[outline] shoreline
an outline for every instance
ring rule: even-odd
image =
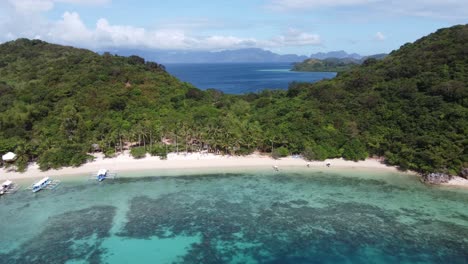
[[[41,171],[36,163],[32,163],[24,173],[14,171],[10,171],[3,169],[2,173],[6,178],[13,179],[24,179],[51,176],[86,175],[95,173],[101,169],[108,169],[109,171],[118,173],[127,172],[157,170],[168,170],[209,169],[224,168],[228,169],[243,168],[264,168],[273,169],[273,166],[284,167],[307,167],[307,163],[312,168],[327,168],[326,165],[329,162],[332,168],[349,169],[373,169],[399,172],[395,167],[387,166],[374,159],[368,159],[364,161],[354,162],[341,159],[331,159],[323,161],[316,161],[308,162],[301,158],[287,157],[276,160],[267,155],[254,154],[247,156],[216,155],[209,153],[169,153],[166,160],[162,160],[158,157],[148,155],[144,158],[140,159],[134,159],[127,150],[123,153],[113,158],[104,158],[104,155],[100,153],[94,154],[96,160],[84,164],[79,167],[66,167],[55,170]]]
[[[443,183],[439,186],[454,187],[463,188],[468,189],[468,179],[463,178],[459,176],[452,176],[452,179],[447,183]]]
[[[67,167],[56,170],[40,171],[38,164],[32,163],[24,173],[13,171],[9,171],[4,168],[1,171],[0,180],[21,180],[50,177],[93,176],[99,169],[107,169],[111,172],[122,174],[134,172],[155,171],[159,170],[165,172],[171,171],[206,170],[224,169],[229,170],[258,168],[259,169],[272,169],[275,165],[280,169],[286,167],[324,169],[337,170],[371,170],[383,172],[391,172],[414,175],[414,172],[403,172],[394,167],[383,164],[379,159],[375,159],[369,158],[363,161],[354,162],[341,159],[330,159],[323,161],[307,161],[298,157],[287,157],[276,160],[267,155],[255,154],[244,156],[217,155],[209,153],[169,153],[166,161],[162,160],[158,157],[153,157],[149,155],[141,159],[134,159],[127,150],[123,153],[113,158],[105,158],[102,153],[93,154],[95,160],[82,165],[79,167]],[[455,186],[468,188],[468,180],[459,177],[455,177],[448,183],[443,184],[440,186]],[[330,162],[330,168],[325,165]]]

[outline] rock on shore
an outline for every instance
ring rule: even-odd
[[[463,169],[460,174],[460,176],[466,179],[468,179],[468,168],[463,168]]]
[[[452,178],[452,176],[444,173],[431,173],[429,174],[424,174],[422,175],[422,179],[425,183],[434,184],[439,184],[448,183]]]

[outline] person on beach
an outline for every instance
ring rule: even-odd
[[[328,161],[326,164],[327,167],[330,167],[331,165],[330,161],[329,163]]]
[[[275,171],[279,171],[279,170],[278,166],[274,165],[276,166],[273,166],[273,168]]]
[[[309,162],[305,165],[308,167],[310,167],[310,163]]]

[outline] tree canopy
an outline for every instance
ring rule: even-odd
[[[442,29],[411,44],[406,44],[382,60],[370,60],[339,74],[336,78],[315,83],[292,83],[287,91],[266,90],[257,94],[229,95],[213,89],[202,91],[169,75],[161,65],[136,56],[122,57],[105,54],[101,55],[85,50],[51,44],[37,40],[20,39],[0,45],[0,152],[13,151],[19,155],[16,165],[21,169],[30,161],[37,161],[42,169],[79,165],[90,159],[87,153],[99,149],[110,156],[130,146],[139,147],[131,152],[140,158],[145,152],[163,156],[169,151],[189,151],[206,150],[217,153],[248,154],[255,150],[273,153],[278,156],[289,154],[302,154],[307,158],[321,160],[328,158],[342,157],[352,160],[360,160],[372,155],[383,156],[388,163],[406,169],[421,171],[445,171],[456,173],[468,165],[468,88],[468,25]]]

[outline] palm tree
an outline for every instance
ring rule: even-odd
[[[22,172],[27,168],[28,163],[30,160],[29,154],[31,151],[31,147],[23,142],[19,144],[18,145],[15,150],[16,158],[15,162],[14,163],[19,171]]]

